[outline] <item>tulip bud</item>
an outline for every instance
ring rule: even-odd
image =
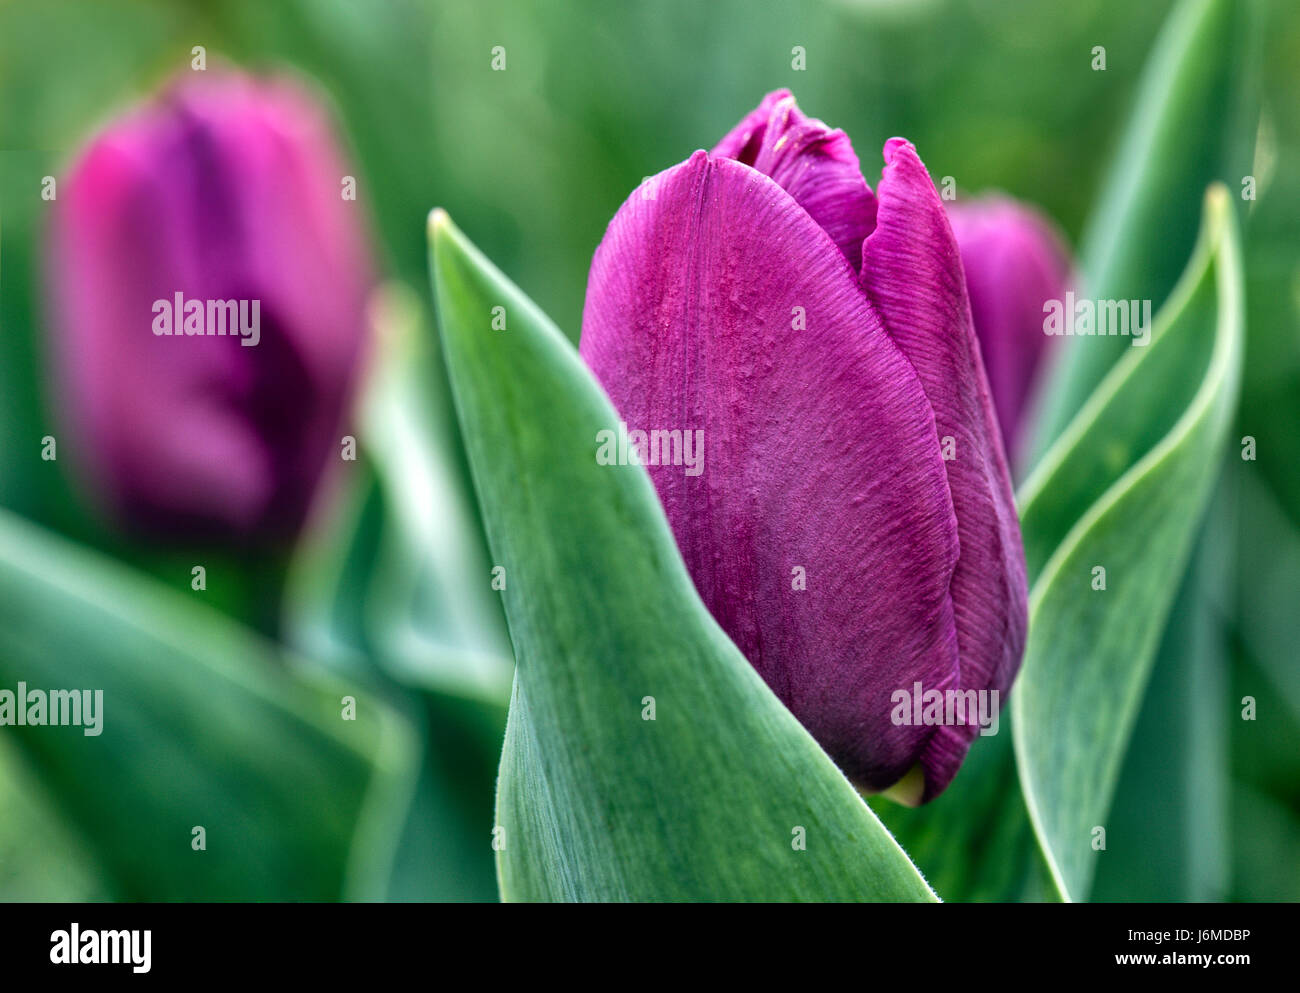
[[[1044,305],[1049,301],[1063,301],[1071,283],[1071,256],[1048,220],[1031,208],[1005,196],[947,204],[948,216],[961,253],[974,324],[1007,452],[1015,453],[1029,403],[1051,339],[1044,331]]]
[[[79,465],[111,514],[128,528],[156,536],[221,538],[252,542],[293,535],[324,469],[338,449],[340,421],[358,370],[372,269],[358,204],[342,195],[346,174],[329,120],[315,100],[297,85],[209,69],[176,81],[157,99],[112,122],[81,152],[59,190],[47,258],[56,382]]]
[[[1019,665],[1027,626],[1024,562],[1009,476],[973,329],[959,254],[937,193],[912,145],[898,138],[886,143],[879,191],[869,189],[847,136],[801,114],[788,92],[771,95],[709,154],[702,151],[655,178],[655,198],[632,196],[620,209],[593,257],[579,349],[628,426],[650,439],[645,461],[700,597],[770,687],[855,783],[870,791],[902,786],[907,802],[926,801],[945,789],[981,727],[974,710],[995,717]],[[673,431],[697,432],[705,451],[693,474],[663,451]],[[915,706],[899,707],[899,694],[919,695]],[[934,695],[963,707],[933,708]]]

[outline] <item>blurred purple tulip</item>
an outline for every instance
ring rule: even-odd
[[[1045,301],[1064,300],[1072,279],[1070,255],[1049,221],[1031,207],[1004,196],[993,196],[966,202],[958,201],[947,205],[948,216],[961,253],[975,327],[1007,452],[1015,454],[1031,396],[1051,338],[1043,332]]]
[[[47,258],[59,400],[73,433],[72,448],[106,508],[130,529],[158,536],[215,537],[249,544],[291,535],[299,526],[328,461],[339,452],[341,419],[358,372],[372,268],[358,204],[341,196],[345,169],[330,121],[320,105],[298,85],[211,70],[177,79],[159,98],[112,122],[82,151],[59,189]]]
[[[950,783],[979,727],[976,723],[927,723],[899,710],[898,693],[997,690],[993,712],[1018,671],[1027,624],[1024,562],[1009,476],[970,317],[960,258],[939,197],[912,145],[897,137],[886,144],[878,195],[869,189],[847,136],[801,114],[788,92],[773,93],[717,146],[647,181],[618,211],[593,259],[580,350],[631,430],[703,430],[705,461],[694,474],[651,456],[649,470],[696,586],[710,611],[779,697],[856,783],[873,791],[895,786],[908,802],[930,800]]]

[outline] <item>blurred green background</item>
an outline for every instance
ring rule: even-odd
[[[117,2],[0,3],[0,506],[173,583],[183,557],[168,550],[127,545],[101,524],[64,467],[39,460],[39,438],[55,430],[58,399],[46,389],[39,262],[46,210],[39,179],[59,172],[92,129],[190,64],[192,46],[256,70],[288,67],[312,77],[334,103],[352,151],[386,275],[408,285],[429,323],[425,215],[444,205],[467,234],[576,341],[590,257],[612,214],[641,179],[711,145],[773,88],[790,87],[806,111],[849,133],[874,187],[882,142],[897,133],[913,140],[934,177],[954,176],[960,196],[997,188],[1043,207],[1075,246],[1131,107],[1139,73],[1171,3],[1101,0],[1062,4],[1016,0],[624,2],[355,0]],[[1203,638],[1213,649],[1194,669],[1161,661],[1151,691],[1125,767],[1098,899],[1300,899],[1300,315],[1300,4],[1270,5],[1260,68],[1263,99],[1255,169],[1260,195],[1245,211],[1249,345],[1238,433],[1257,437],[1260,455],[1244,485],[1224,485],[1232,528],[1215,569],[1227,569],[1229,589]],[[466,797],[446,847],[436,816],[414,816],[404,852],[437,847],[438,858],[399,859],[387,897],[492,899],[491,778],[505,710],[427,695],[414,699],[392,679],[376,688],[399,709],[421,708],[422,747],[436,756],[425,802],[441,788]],[[122,894],[85,835],[0,731],[0,899],[110,898]],[[257,575],[215,590],[212,601],[233,617],[264,628]],[[1237,719],[1246,694],[1260,701],[1257,722]],[[1182,805],[1190,776],[1210,807]],[[507,71],[491,71],[492,48],[506,48]],[[1106,71],[1090,68],[1095,45],[1106,46]],[[793,46],[806,50],[806,70],[792,69]],[[431,363],[434,403],[447,402]]]

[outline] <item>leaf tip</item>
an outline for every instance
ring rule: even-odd
[[[429,212],[427,223],[428,234],[431,239],[437,235],[442,231],[452,226],[449,215],[445,209],[441,207],[435,207]]]
[[[1212,229],[1212,233],[1217,237],[1231,209],[1231,197],[1227,187],[1222,181],[1215,181],[1207,186],[1204,201],[1204,208],[1207,220]]]
[[[463,236],[452,220],[447,210],[441,207],[436,207],[430,211],[427,220],[427,237],[432,260],[449,249],[459,246]]]

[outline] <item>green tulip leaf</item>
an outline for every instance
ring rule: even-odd
[[[286,624],[292,641],[309,657],[347,671],[365,671],[376,665],[401,684],[504,707],[509,698],[512,660],[499,601],[490,588],[487,557],[467,472],[460,462],[451,403],[435,385],[445,382],[434,343],[410,291],[394,283],[377,293],[371,308],[375,342],[372,366],[358,404],[354,459],[343,460],[342,495],[327,493],[322,510],[328,518],[312,528],[294,557],[286,598]]]
[[[271,644],[198,602],[185,573],[180,593],[0,510],[0,691],[17,692],[91,691],[91,709],[80,716],[89,727],[26,724],[0,727],[112,879],[119,898],[156,900],[328,900],[375,895],[364,881],[383,876],[392,854],[391,812],[408,804],[415,757],[409,731],[389,710],[340,681],[327,681],[284,665]],[[345,719],[345,697],[355,698],[355,720]]]
[[[1215,185],[1207,195],[1202,234],[1182,280],[1158,316],[1149,345],[1134,348],[1115,366],[1021,489],[1019,498],[1027,561],[1034,580],[1030,596],[1030,629],[1024,665],[1011,698],[1013,740],[1027,807],[1055,883],[1064,899],[1086,899],[1101,851],[1100,842],[1122,762],[1162,634],[1217,473],[1237,401],[1243,346],[1242,270],[1235,219],[1227,189]]]
[[[1236,191],[1251,169],[1259,110],[1259,50],[1264,18],[1260,0],[1182,0],[1168,18],[1145,68],[1126,131],[1105,179],[1083,236],[1080,263],[1084,294],[1095,300],[1150,300],[1158,310],[1172,290],[1196,239],[1197,214],[1187,208],[1217,179]],[[1131,340],[1122,334],[1065,338],[1035,429],[1037,452],[1041,455],[1063,431],[1113,365],[1123,356]]]
[[[0,902],[103,902],[113,897],[100,866],[96,864],[85,842],[59,812],[53,799],[24,761],[16,746],[5,735],[0,735],[0,841]]]
[[[510,901],[601,900],[934,900],[924,880],[842,774],[774,695],[709,615],[694,589],[644,467],[597,465],[598,432],[616,429],[619,417],[573,348],[541,311],[467,242],[440,210],[430,223],[431,263],[441,331],[454,396],[495,563],[505,568],[504,603],[518,663],[498,786],[498,822],[494,837],[502,895]]]
[[[1228,735],[1230,717],[1228,677],[1231,666],[1223,605],[1230,577],[1233,529],[1224,498],[1212,501],[1155,659],[1117,782],[1112,809],[1106,821],[1108,849],[1098,865],[1091,898],[1103,902],[1218,902],[1228,898],[1230,749]]]
[[[386,900],[489,901],[497,899],[494,856],[487,842],[493,823],[494,786],[514,666],[499,597],[490,587],[487,552],[436,343],[412,290],[393,282],[376,291],[370,309],[373,351],[356,410],[355,459],[341,462],[341,493],[326,493],[318,516],[294,556],[285,602],[288,639],[311,661],[364,680],[401,711],[421,739],[422,758],[416,789],[384,893]]]

